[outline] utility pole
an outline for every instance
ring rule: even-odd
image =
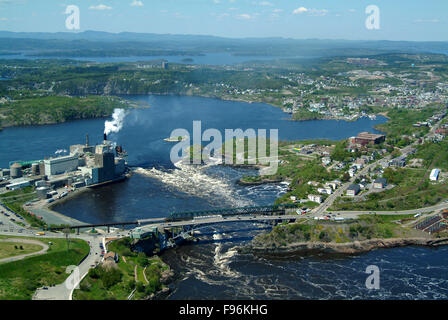
[[[65,228],[64,227],[63,232],[65,235],[65,236],[67,243],[67,250],[71,249],[70,248],[70,235],[71,231],[70,228]]]

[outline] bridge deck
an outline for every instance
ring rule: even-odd
[[[265,216],[267,215],[257,216],[243,216],[221,217],[212,217],[208,219],[202,219],[198,221],[193,220],[187,221],[166,222],[162,223],[156,225],[144,226],[139,229],[144,230],[151,227],[152,231],[154,227],[165,228],[185,227],[192,226],[202,226],[209,225],[226,223],[243,222],[254,222],[265,221],[288,220],[295,220],[301,217],[297,215],[273,215]]]

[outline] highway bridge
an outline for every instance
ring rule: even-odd
[[[205,227],[217,224],[251,222],[275,224],[285,222],[285,221],[292,222],[296,221],[300,216],[296,214],[278,215],[252,214],[250,215],[224,216],[220,215],[216,215],[197,217],[191,220],[186,220],[170,221],[168,218],[166,221],[153,224],[149,224],[136,228],[131,231],[131,237],[135,239],[141,239],[151,237],[158,237],[160,244],[160,248],[163,249],[175,246],[177,241],[186,239],[193,236],[195,231]]]
[[[200,217],[214,216],[218,215],[223,217],[240,216],[248,216],[264,214],[265,215],[274,215],[285,214],[289,211],[291,211],[299,207],[297,204],[281,204],[283,205],[263,206],[243,207],[231,208],[213,209],[198,211],[194,211],[178,212],[172,213],[166,218],[146,219],[138,220],[140,224],[150,224],[159,223],[160,219],[164,219],[171,222],[180,221],[191,220]]]
[[[293,211],[298,205],[287,205],[260,206],[246,207],[214,209],[199,211],[176,212],[171,214],[167,217],[144,219],[140,219],[135,221],[90,224],[63,226],[48,228],[52,231],[61,231],[65,229],[74,230],[79,234],[80,230],[103,227],[107,227],[108,234],[110,231],[110,227],[123,227],[132,225],[137,227],[132,229],[131,233],[135,238],[139,238],[160,232],[160,230],[179,228],[186,232],[202,227],[214,224],[257,221],[258,222],[267,222],[291,220],[297,218],[297,214],[291,215],[287,215],[288,211]]]

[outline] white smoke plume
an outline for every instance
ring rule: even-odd
[[[105,124],[105,129],[104,133],[108,135],[111,133],[117,133],[122,129],[126,115],[126,111],[123,109],[117,109],[119,108],[115,109],[113,114],[112,116],[113,120],[111,121],[106,121]]]

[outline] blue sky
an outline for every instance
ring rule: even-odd
[[[172,34],[201,34],[240,38],[245,37],[286,37],[302,39],[314,38],[327,39],[385,40],[448,41],[448,0],[302,0],[298,1],[284,0],[66,0],[0,0],[0,30],[52,32],[68,31],[65,27],[65,9],[67,5],[77,5],[80,9],[81,31],[92,30],[114,32],[132,32]],[[380,10],[380,30],[369,30],[364,26],[367,16],[365,12],[367,5],[376,5]]]

